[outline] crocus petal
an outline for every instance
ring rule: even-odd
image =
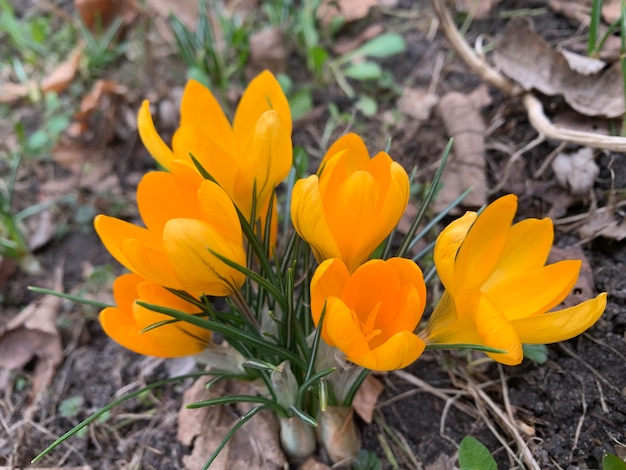
[[[517,197],[513,195],[507,195],[498,199],[486,207],[471,227],[457,254],[454,267],[454,288],[458,290],[458,295],[465,295],[465,292],[475,292],[488,277],[496,265],[506,241],[511,224],[517,208]]]
[[[156,248],[145,243],[141,240],[134,238],[127,238],[123,240],[121,249],[128,262],[128,269],[157,284],[174,289],[184,290],[184,288],[179,282],[163,249],[162,245]]]
[[[122,247],[124,240],[129,239],[136,239],[140,240],[145,244],[155,249],[159,249],[161,246],[160,236],[146,229],[113,217],[102,215],[97,215],[94,220],[94,227],[102,242],[106,248],[114,258],[128,269],[132,271],[132,266],[123,252]]]
[[[567,340],[580,334],[593,325],[605,310],[607,294],[603,293],[594,298],[569,308],[532,317],[512,321],[511,323],[517,332],[522,342],[526,344],[545,344]]]
[[[577,280],[582,262],[578,260],[566,260],[526,272],[515,277],[510,277],[485,291],[491,300],[502,310],[509,321],[544,313],[561,303],[574,286]]]
[[[241,150],[247,146],[254,133],[256,124],[261,115],[267,111],[272,110],[276,111],[282,123],[286,128],[287,135],[291,135],[292,129],[292,124],[290,107],[285,95],[280,85],[273,75],[268,71],[264,71],[255,77],[246,88],[237,108],[233,122],[233,129]]]
[[[360,356],[368,352],[369,348],[358,321],[353,314],[353,312],[342,300],[335,297],[328,297],[326,304],[326,310],[323,323],[322,336],[325,341],[331,346],[335,347],[342,351],[349,357],[353,355]]]
[[[488,355],[498,362],[508,365],[515,365],[521,363],[523,356],[523,352],[521,342],[516,330],[492,301],[486,295],[482,295],[480,300],[476,314],[476,328],[483,341],[477,344],[483,344],[489,347],[506,351],[506,353],[488,353]]]
[[[337,258],[341,256],[339,249],[332,236],[324,212],[324,208],[319,190],[319,180],[317,175],[312,175],[307,178],[298,180],[295,184],[292,191],[291,216],[294,227],[298,234],[311,245],[313,251],[318,262],[322,261],[329,258]]]
[[[292,165],[291,129],[282,122],[276,111],[266,111],[259,118],[254,127],[254,131],[243,150],[239,168],[235,179],[234,198],[240,210],[246,214],[250,214],[252,210],[252,204],[253,192],[256,191],[256,197],[258,205],[264,205],[274,189],[288,174]]]
[[[143,176],[137,188],[137,204],[142,219],[148,228],[160,233],[168,220],[179,217],[186,218],[200,218],[201,214],[197,199],[197,188],[185,179],[168,172],[151,172]]]
[[[245,266],[245,253],[242,246],[236,243],[230,243],[211,226],[202,221],[193,219],[174,219],[167,222],[163,232],[163,240],[164,248],[175,276],[187,291],[195,295],[211,295],[222,296],[229,295],[243,284],[245,277],[242,273],[226,265],[214,255],[212,251],[240,265]]]
[[[320,264],[317,268],[312,278],[310,287],[311,299],[311,311],[314,324],[317,326],[327,298],[332,297],[341,297],[344,286],[350,275],[345,265],[340,259],[335,258],[333,259],[328,259]]]
[[[239,217],[234,206],[232,201],[222,188],[213,182],[205,179],[200,186],[197,192],[197,198],[202,216],[198,218],[209,225],[224,238],[231,241],[235,244],[242,245],[243,239]]]
[[[347,152],[351,153],[351,157],[344,161],[350,164],[344,169],[347,174],[363,168],[367,163],[369,159],[369,155],[368,150],[364,142],[360,136],[354,133],[348,133],[337,139],[331,146],[326,153],[325,156],[320,165],[320,169],[323,169],[326,164],[338,154]]]
[[[506,242],[496,267],[482,286],[482,290],[488,290],[491,286],[499,283],[502,279],[512,277],[544,266],[548,257],[553,241],[554,234],[553,225],[551,219],[526,219],[515,224],[510,228]]]
[[[150,113],[148,100],[144,100],[138,113],[137,122],[139,135],[144,145],[148,151],[159,164],[166,169],[169,169],[174,158],[174,154],[167,144],[161,138],[156,130]]]
[[[134,274],[126,274],[117,278],[113,285],[114,297],[118,307],[110,307],[103,310],[99,316],[102,327],[107,334],[122,346],[139,354],[162,357],[177,357],[195,354],[203,350],[210,339],[210,332],[206,330],[181,322],[161,326],[142,333],[143,328],[171,318],[138,306],[134,302],[138,299],[151,303],[175,309],[188,313],[194,313],[198,310],[191,304],[186,302],[157,285],[146,281],[142,278]]]
[[[451,290],[454,288],[454,263],[459,249],[472,225],[478,216],[475,212],[466,212],[463,216],[450,223],[438,236],[434,250],[434,259],[438,275],[445,288]]]
[[[232,128],[230,123],[223,111],[221,106],[209,89],[194,79],[188,81],[184,90],[181,102],[180,117],[180,126],[185,127],[189,126],[202,133],[215,142],[219,142],[219,146],[223,148],[227,154],[234,154],[237,150],[237,146]]]
[[[425,342],[415,334],[407,331],[403,331],[394,335],[387,341],[376,348],[360,356],[352,355],[347,355],[348,359],[364,368],[377,371],[385,371],[401,369],[408,366],[420,357],[425,348]]]

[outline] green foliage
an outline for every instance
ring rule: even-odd
[[[626,462],[617,456],[612,454],[605,454],[602,460],[602,470],[626,470]]]
[[[480,441],[470,436],[465,436],[460,444],[458,452],[459,464],[461,470],[497,470],[497,464],[490,452]]]
[[[533,345],[523,344],[523,353],[524,357],[538,364],[543,364],[547,361],[548,357],[548,351],[546,345]]]
[[[382,464],[379,458],[375,454],[364,449],[362,449],[357,455],[355,460],[352,465],[352,470],[382,470]]]
[[[195,31],[190,30],[178,17],[173,14],[169,16],[169,23],[175,38],[180,56],[188,67],[188,76],[197,80],[209,87],[225,92],[233,75],[242,75],[249,53],[249,42],[248,29],[237,15],[228,16],[213,1],[211,11],[216,16],[219,26],[219,34],[210,23],[206,2],[199,0],[198,5],[198,15]]]
[[[77,416],[80,412],[84,404],[84,398],[81,396],[73,396],[65,399],[60,403],[58,409],[59,415],[68,418],[72,418]]]

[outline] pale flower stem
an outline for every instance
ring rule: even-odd
[[[261,327],[246,301],[245,300],[240,290],[236,290],[230,297],[233,302],[241,312],[255,328],[259,332],[261,331]]]

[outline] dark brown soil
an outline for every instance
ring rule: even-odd
[[[518,448],[506,426],[495,418],[483,399],[471,394],[479,389],[506,414],[506,404],[540,469],[599,469],[605,452],[626,456],[626,243],[599,238],[584,245],[598,291],[609,291],[609,301],[602,319],[586,333],[565,343],[549,346],[548,362],[540,365],[528,360],[516,368],[476,362],[481,356],[429,351],[406,371],[446,395],[442,398],[394,373],[377,376],[386,385],[373,424],[363,426],[364,449],[378,455],[384,468],[454,469],[457,444],[468,434],[476,437],[491,450],[501,469],[527,468],[523,462],[515,461],[504,449],[503,442],[519,455]],[[164,378],[192,371],[188,361],[157,361],[128,352],[106,337],[99,326],[96,309],[64,302],[59,320],[65,356],[50,385],[34,405],[30,391],[36,358],[22,370],[5,374],[6,388],[0,397],[0,464],[13,468],[27,467],[31,459],[65,431],[123,394]],[[110,279],[122,271],[102,247],[90,224],[94,213],[121,210],[126,217],[136,217],[131,205],[138,174],[153,164],[131,130],[109,138],[105,154],[112,162],[124,192],[112,195],[85,188],[77,190],[78,203],[57,207],[54,218],[68,227],[35,253],[46,273],[35,276],[18,271],[0,287],[0,326],[38,296],[25,288],[30,285],[48,286],[55,267],[63,263],[65,292],[110,292]],[[181,457],[190,451],[176,441],[177,412],[189,381],[156,389],[113,409],[108,415],[90,425],[87,432],[68,440],[38,464],[43,467],[86,466],[95,469],[139,468],[146,469],[183,469]],[[376,14],[369,20],[403,32],[409,48],[402,57],[382,62],[401,86],[429,86],[436,58],[441,54],[445,62],[435,90],[440,96],[450,90],[469,92],[481,83],[450,51],[440,32],[430,41],[426,36],[434,16],[426,1],[401,2],[395,15]],[[388,137],[393,137],[390,154],[410,168],[428,168],[440,158],[448,138],[437,114],[418,126],[398,125],[383,133],[380,119],[359,118],[359,129],[371,150],[384,148]],[[498,118],[507,122],[487,137],[490,185],[498,181],[509,157],[488,143],[507,142],[520,149],[536,136],[519,104],[491,90],[494,102],[483,114],[487,127]],[[537,182],[531,176],[559,142],[547,142],[524,154],[517,174],[502,190],[520,195],[520,217],[546,216],[549,206],[541,191],[555,184],[549,169]],[[606,153],[597,160],[602,169],[595,188],[598,201],[605,201],[609,188],[626,188],[625,155]],[[178,76],[167,63],[155,66],[169,70],[164,81],[155,74],[146,90],[135,90],[126,105],[133,113],[142,98],[157,89],[164,100],[173,98],[162,91],[184,84],[184,67]],[[577,26],[546,9],[534,19],[538,31],[545,31],[547,39],[555,41],[575,35]],[[294,144],[315,149],[329,115],[325,110],[318,119],[295,123]],[[26,208],[55,164],[41,160],[23,194],[16,194],[16,203]],[[324,109],[331,101],[341,110],[351,114],[353,105],[332,82],[323,92],[314,92],[315,106]],[[472,42],[479,33],[496,34],[506,22],[495,9],[489,19],[473,23],[467,37]],[[292,79],[310,80],[302,55],[295,54],[290,63]],[[574,232],[558,232],[559,246],[571,246],[579,241]],[[86,275],[91,267],[105,267],[105,281],[99,284]],[[395,109],[395,97],[381,94],[381,112]],[[567,215],[585,212],[590,202],[582,199]],[[62,411],[69,398],[80,402],[75,412]],[[517,2],[529,8],[546,7],[544,2]],[[429,182],[433,172],[420,173],[421,183]],[[334,137],[346,131],[340,124],[333,132]],[[86,221],[77,212],[91,210]],[[614,179],[611,185],[606,182],[610,172]],[[394,466],[389,451],[398,462]]]

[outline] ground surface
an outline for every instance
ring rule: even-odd
[[[458,442],[469,433],[482,441],[498,460],[500,468],[530,468],[518,445],[521,440],[541,469],[598,469],[604,453],[626,456],[626,242],[599,237],[581,245],[590,269],[590,282],[581,293],[589,297],[596,291],[609,291],[609,304],[601,320],[583,336],[548,348],[548,361],[541,365],[527,360],[519,367],[500,367],[463,354],[428,353],[407,370],[377,377],[385,386],[372,424],[363,426],[364,448],[376,454],[386,468],[452,469]],[[122,102],[110,101],[114,114],[100,113],[93,124],[96,137],[115,122],[116,129],[104,139],[93,138],[81,147],[91,156],[83,162],[94,167],[107,160],[115,177],[110,186],[100,184],[106,175],[87,185],[76,179],[64,189],[76,197],[69,203],[55,205],[51,213],[55,224],[62,227],[35,254],[43,266],[42,274],[27,274],[19,269],[0,285],[2,325],[40,295],[27,291],[29,284],[50,287],[55,268],[63,265],[63,291],[110,300],[110,280],[122,270],[108,255],[91,228],[91,217],[100,211],[136,220],[132,202],[139,175],[154,165],[121,115],[132,115],[145,95],[160,103],[161,129],[172,132],[177,118],[168,118],[184,83],[184,66],[176,64],[174,56],[157,53],[149,61],[136,55],[109,77],[130,87]],[[44,391],[32,397],[38,359],[34,358],[21,369],[2,374],[3,390],[0,400],[0,465],[21,469],[52,440],[123,393],[163,378],[190,371],[194,364],[184,361],[163,361],[141,357],[122,349],[104,335],[97,321],[97,310],[64,301],[59,307],[58,324],[63,346],[62,360]],[[189,381],[157,389],[116,408],[43,459],[38,465],[52,467],[179,469],[188,449],[176,441],[177,413]],[[369,24],[379,24],[387,30],[402,32],[407,44],[406,53],[381,62],[398,87],[429,87],[439,97],[452,90],[468,94],[482,82],[451,51],[441,32],[435,33],[434,15],[427,1],[403,2],[390,9],[378,10],[343,33],[343,37],[354,37]],[[436,111],[419,121],[406,116],[396,119],[398,94],[377,88],[367,91],[380,101],[380,112],[370,119],[355,113],[352,127],[363,135],[371,151],[382,149],[391,136],[390,154],[410,169],[417,165],[419,183],[428,183],[449,137]],[[484,107],[487,185],[494,187],[501,179],[511,155],[537,137],[519,103],[490,88],[491,104]],[[560,189],[550,168],[537,177],[532,176],[560,142],[546,141],[522,154],[511,177],[490,198],[512,191],[520,196],[520,217],[545,217],[568,190]],[[294,143],[307,149],[313,157],[321,155],[319,140],[328,129],[335,138],[348,128],[346,120],[333,120],[327,105],[332,102],[349,119],[355,105],[331,79],[327,86],[314,88],[314,112],[295,124]],[[586,213],[593,196],[601,204],[626,186],[625,154],[606,152],[596,154],[600,172],[591,191],[565,205],[558,218]],[[25,164],[16,184],[15,203],[23,208],[49,196],[48,181],[63,181],[69,170],[51,159]],[[521,2],[534,13],[536,27],[553,44],[578,36],[578,24],[555,14],[541,2]],[[495,34],[507,23],[504,14],[514,8],[507,2],[470,26],[467,38],[472,42],[480,33]],[[293,81],[310,81],[302,55],[294,52],[288,62]],[[582,241],[579,232],[557,225],[557,244],[564,249]],[[29,116],[27,103],[14,104],[14,112]],[[564,105],[556,98],[545,100],[556,108]],[[61,6],[71,13],[72,7],[65,2]],[[136,72],[148,62],[152,68]]]

